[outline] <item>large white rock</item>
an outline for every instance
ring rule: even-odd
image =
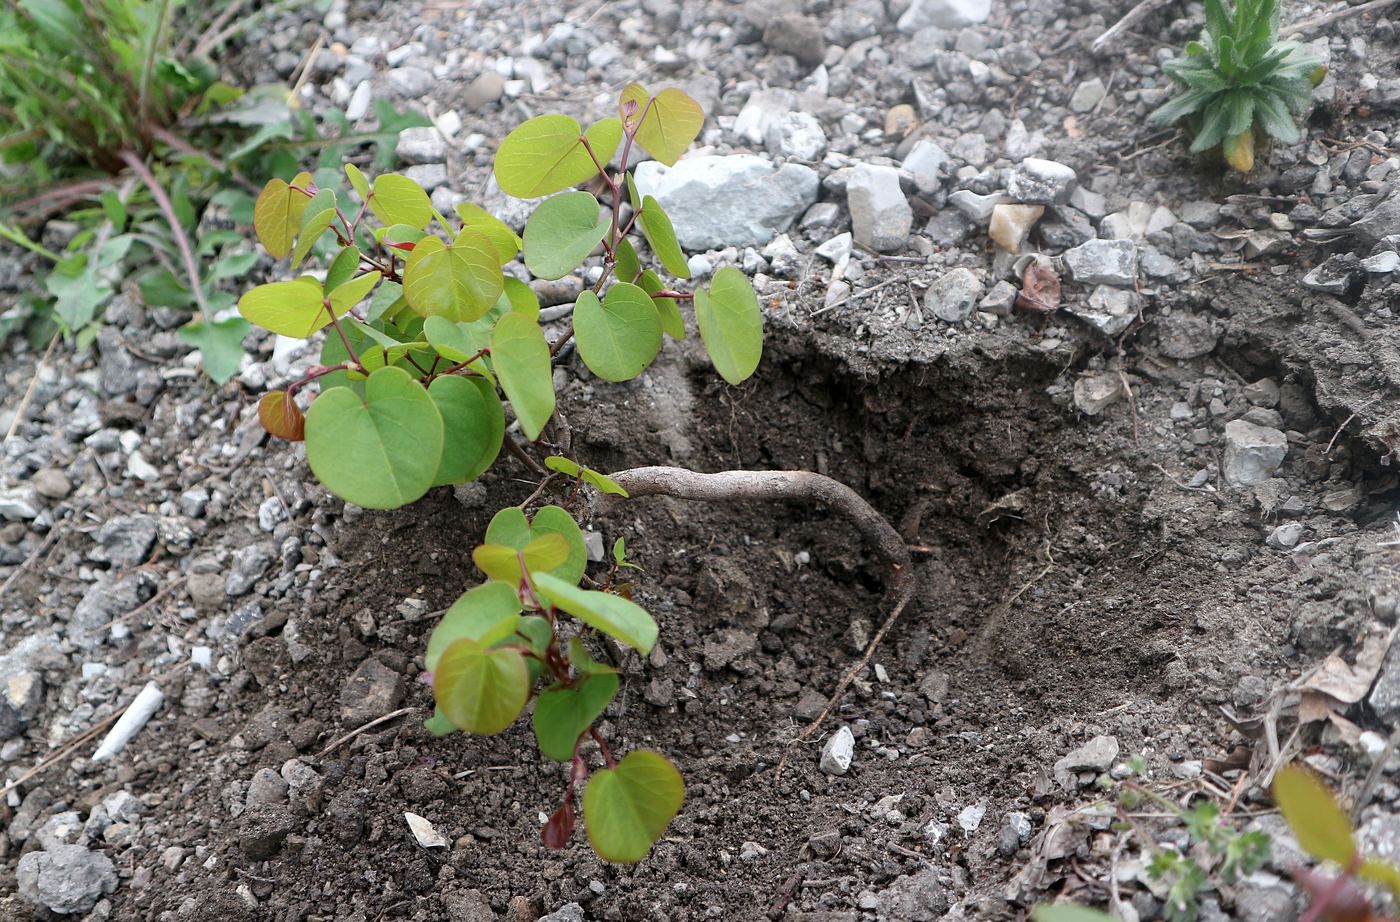
[[[847,182],[848,207],[851,213],[854,238],[857,243],[879,252],[891,252],[906,246],[913,221],[913,211],[900,186],[898,170],[892,167],[861,163],[853,169]]]
[[[1257,425],[1238,418],[1227,423],[1225,427],[1225,439],[1224,474],[1228,482],[1237,486],[1257,484],[1270,478],[1281,465],[1287,453],[1288,447],[1286,435],[1281,430]]]
[[[831,775],[844,775],[849,769],[853,759],[855,742],[854,736],[849,727],[842,725],[827,741],[822,750],[819,766],[824,773]]]
[[[900,31],[911,34],[923,28],[932,26],[944,29],[957,29],[986,21],[990,15],[992,0],[914,0],[898,20],[897,26]]]
[[[679,242],[686,250],[706,250],[734,246],[761,246],[789,228],[795,219],[816,201],[819,188],[818,173],[809,167],[794,162],[779,166],[757,155],[742,154],[726,156],[703,156],[683,160],[670,168],[652,160],[637,165],[634,175],[640,194],[655,196],[672,221]]]

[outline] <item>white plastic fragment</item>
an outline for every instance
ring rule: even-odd
[[[147,683],[105,737],[92,757],[95,762],[105,761],[119,754],[162,704],[165,697],[158,685],[153,681]]]
[[[435,830],[431,822],[419,815],[407,811],[403,816],[418,843],[425,848],[446,847],[449,843],[447,839]]]
[[[190,660],[192,664],[207,669],[211,668],[212,664],[212,649],[207,646],[193,646],[190,652]]]

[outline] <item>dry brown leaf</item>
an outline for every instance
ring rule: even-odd
[[[1348,704],[1357,703],[1364,698],[1373,683],[1391,643],[1394,631],[1372,633],[1365,638],[1361,651],[1357,655],[1355,665],[1350,665],[1337,653],[1330,654],[1303,685],[1303,689],[1323,693]],[[1337,710],[1345,712],[1344,707]]]
[[[1027,263],[1023,277],[1023,287],[1016,300],[1016,306],[1028,310],[1044,313],[1051,313],[1059,309],[1061,301],[1061,281],[1049,260],[1036,256]]]

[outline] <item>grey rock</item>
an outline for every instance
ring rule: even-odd
[[[792,112],[796,101],[795,92],[784,88],[757,89],[748,96],[733,123],[732,130],[735,134],[746,139],[753,144],[765,143],[769,126],[776,120]]]
[[[948,195],[948,203],[968,218],[979,224],[984,225],[989,221],[996,205],[1010,202],[1010,198],[1001,192],[983,195],[967,190],[960,190]]]
[[[0,517],[13,521],[25,521],[32,520],[38,516],[41,510],[38,492],[32,485],[26,484],[15,487],[0,488]]]
[[[1083,114],[1092,110],[1107,97],[1107,91],[1105,85],[1100,78],[1095,77],[1089,80],[1081,82],[1076,88],[1069,101],[1069,107],[1072,112]]]
[[[581,905],[575,902],[571,902],[549,914],[539,918],[536,922],[587,922]]]
[[[1294,886],[1276,875],[1263,871],[1257,871],[1241,879],[1237,886],[1235,903],[1241,922],[1278,922],[1282,920],[1297,918],[1299,912],[1296,902],[1297,891]]]
[[[1207,200],[1193,200],[1183,203],[1181,210],[1181,220],[1198,229],[1209,229],[1214,227],[1221,221],[1221,204]]]
[[[48,633],[37,633],[25,637],[0,657],[0,741],[16,738],[38,715],[44,699],[43,669],[63,667],[66,660],[56,637]]]
[[[179,499],[179,507],[182,514],[190,518],[198,518],[202,517],[211,497],[208,491],[200,486],[181,492]]]
[[[672,169],[652,160],[639,164],[634,174],[639,193],[653,195],[671,216],[680,245],[689,250],[719,249],[728,246],[761,246],[791,226],[792,222],[816,201],[820,182],[815,169],[791,162],[780,167],[759,156],[742,154],[726,156],[703,156],[679,161]]]
[[[1360,266],[1367,272],[1373,274],[1388,274],[1393,273],[1400,268],[1400,253],[1393,250],[1384,250],[1361,261]]]
[[[843,725],[824,743],[819,764],[820,770],[829,775],[844,775],[849,769],[853,759],[855,742],[854,736],[849,727]]]
[[[435,126],[406,128],[400,134],[395,150],[399,158],[409,165],[442,163],[446,160],[447,148],[445,140]]]
[[[186,590],[197,611],[202,614],[211,614],[219,611],[223,606],[227,598],[226,585],[226,578],[222,573],[195,573],[186,578]]]
[[[1063,255],[1064,262],[1072,278],[1076,281],[1087,284],[1100,284],[1133,287],[1137,277],[1137,248],[1131,241],[1119,239],[1110,240],[1095,239],[1068,250]]]
[[[775,14],[767,23],[762,34],[763,43],[770,49],[779,53],[791,55],[806,67],[816,67],[824,62],[827,50],[827,44],[823,36],[821,23],[817,19],[795,12],[786,11]]]
[[[901,876],[879,895],[874,906],[876,922],[934,922],[943,918],[948,909],[948,897],[944,886],[939,877],[938,869],[930,867],[915,874]]]
[[[154,588],[144,573],[135,572],[115,582],[107,575],[100,576],[88,589],[75,608],[66,626],[66,636],[74,645],[86,650],[95,649],[101,642],[103,630],[110,622],[134,609],[154,594]]]
[[[29,852],[20,858],[16,871],[19,894],[35,906],[62,915],[89,913],[103,895],[113,892],[117,886],[117,876],[111,858],[77,845],[61,845],[51,850]]]
[[[803,266],[802,256],[787,234],[779,234],[762,251],[763,258],[768,261],[771,274],[776,278],[789,279],[797,278],[800,274]],[[598,560],[604,559],[601,555]]]
[[[1308,289],[1328,294],[1339,295],[1346,293],[1357,281],[1363,270],[1359,259],[1355,254],[1348,252],[1333,255],[1307,273],[1301,280],[1301,284]]]
[[[246,806],[285,804],[288,798],[288,785],[278,772],[268,768],[262,768],[255,773],[249,783],[245,801]]]
[[[416,99],[428,93],[432,88],[435,82],[430,72],[416,66],[409,65],[391,69],[387,75],[387,81],[392,92],[397,96],[404,99]]]
[[[43,497],[54,500],[61,500],[67,497],[72,491],[72,484],[61,469],[50,467],[45,467],[35,472],[30,482],[38,494]]]
[[[800,227],[804,229],[830,227],[840,219],[840,208],[835,202],[818,202],[809,208],[800,221]]]
[[[1079,184],[1070,194],[1070,204],[1087,215],[1092,219],[1102,219],[1107,213],[1106,197]]]
[[[1378,675],[1370,691],[1368,702],[1378,718],[1388,725],[1393,726],[1400,717],[1400,644],[1392,644],[1385,657]]]
[[[767,150],[776,156],[808,161],[818,161],[825,152],[828,141],[820,123],[814,116],[804,112],[790,112],[770,121],[766,134]]]
[[[1167,317],[1160,318],[1157,327],[1159,352],[1166,357],[1183,360],[1195,358],[1209,354],[1215,349],[1220,336],[1210,318],[1206,316],[1178,311]]]
[[[278,526],[289,519],[287,507],[280,497],[273,496],[267,498],[259,505],[257,516],[260,529],[265,532],[270,533],[274,532]]]
[[[871,165],[862,163],[853,168],[847,183],[848,207],[851,213],[854,238],[857,243],[879,252],[893,252],[905,246],[912,226],[913,212],[900,186],[898,171],[892,167]]]
[[[284,764],[280,772],[281,777],[288,785],[288,796],[296,808],[304,810],[309,813],[318,813],[321,808],[323,792],[323,778],[311,766],[297,759],[291,759]]]
[[[1097,774],[1108,771],[1118,756],[1120,748],[1115,737],[1104,735],[1094,737],[1084,745],[1072,751],[1054,764],[1054,777],[1065,788],[1072,789],[1075,774],[1082,772],[1092,772]]]
[[[970,269],[959,267],[946,273],[933,283],[925,294],[924,309],[939,319],[951,323],[959,323],[971,316],[984,290],[983,284]]]
[[[259,542],[239,548],[235,553],[225,586],[226,593],[233,598],[249,593],[257,581],[278,557],[276,547],[269,542]]]
[[[1126,330],[1137,317],[1136,295],[1132,290],[1103,285],[1094,288],[1086,302],[1066,303],[1064,308],[1107,336],[1114,337]]]
[[[1297,545],[1303,533],[1304,527],[1298,523],[1286,523],[1275,527],[1270,533],[1266,539],[1267,546],[1280,550],[1291,549]]]
[[[404,175],[415,182],[430,194],[439,190],[445,190],[449,180],[446,164],[438,163],[432,164],[422,164],[408,167],[402,171]]]
[[[444,922],[493,922],[498,918],[491,906],[488,898],[480,890],[470,889],[465,891],[457,890],[442,893],[442,902],[446,916]]]
[[[1252,404],[1263,407],[1272,408],[1278,405],[1281,392],[1278,384],[1274,379],[1264,378],[1246,385],[1242,391],[1243,396]]]
[[[345,118],[353,125],[368,114],[373,100],[373,87],[370,79],[365,77],[356,81],[347,80],[347,82],[354,82],[355,87],[345,108]]]
[[[264,860],[272,858],[280,851],[287,836],[298,828],[297,821],[288,808],[282,805],[260,804],[248,807],[239,818],[239,846],[249,860]]]
[[[109,520],[100,527],[95,536],[98,547],[91,552],[90,557],[95,560],[107,563],[117,569],[124,569],[145,562],[157,538],[159,527],[155,518],[147,515],[118,516]]]
[[[924,194],[932,193],[941,188],[945,174],[949,172],[951,159],[947,152],[934,141],[922,139],[916,142],[902,162],[902,168],[912,176],[917,190]]]
[[[954,30],[984,22],[989,18],[991,9],[991,0],[913,0],[897,22],[898,30],[910,35],[923,28],[931,26],[947,30]]]
[[[103,397],[116,397],[130,393],[136,389],[138,381],[135,361],[129,352],[123,347],[121,331],[111,326],[104,326],[98,331],[97,342],[100,355],[98,388]]]
[[[1225,425],[1224,477],[1230,485],[1241,486],[1257,484],[1271,477],[1281,465],[1287,453],[1288,445],[1286,435],[1277,429],[1263,427],[1241,420],[1232,420]]]
[[[1037,158],[1028,158],[1012,170],[1008,180],[1007,195],[1018,203],[1047,205],[1068,203],[1072,190],[1077,184],[1077,175],[1073,169],[1063,163]]]
[[[998,280],[978,304],[978,310],[1002,316],[1009,316],[1013,311],[1018,289],[1007,280]]]
[[[381,716],[396,708],[404,697],[403,679],[401,675],[374,657],[370,657],[363,661],[342,687],[340,697],[342,718],[347,724],[355,726]]]
[[[493,71],[481,74],[465,87],[462,98],[463,107],[469,111],[478,111],[500,100],[504,93],[505,77]]]
[[[78,811],[65,811],[49,817],[45,822],[34,834],[43,849],[51,851],[60,846],[78,844],[78,840],[84,831],[84,824]]]
[[[1086,415],[1093,416],[1100,414],[1109,406],[1118,401],[1124,395],[1121,379],[1115,374],[1099,374],[1079,378],[1075,382],[1073,390],[1074,401],[1077,409]]]

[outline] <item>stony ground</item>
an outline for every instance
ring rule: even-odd
[[[627,81],[683,86],[710,114],[696,148],[672,169],[643,162],[636,179],[669,209],[697,276],[733,264],[752,274],[767,311],[770,343],[761,374],[736,391],[719,385],[693,345],[681,344],[636,383],[605,386],[566,355],[556,378],[583,459],[602,469],[644,463],[822,470],[867,494],[917,551],[921,595],[818,739],[799,745],[783,778],[772,767],[883,618],[879,563],[820,510],[695,509],[656,500],[591,520],[608,541],[621,534],[647,569],[639,593],[662,623],[659,653],[626,664],[626,691],[604,721],[610,740],[666,750],[687,772],[688,803],[665,840],[636,868],[605,867],[580,842],[560,853],[538,846],[538,827],[560,781],[519,730],[490,740],[433,739],[421,730],[430,694],[414,681],[433,618],[475,579],[466,554],[495,508],[524,499],[532,486],[510,458],[482,481],[389,515],[346,508],[311,482],[299,448],[266,439],[255,414],[257,396],[296,377],[317,351],[253,334],[238,381],[215,390],[174,330],[186,318],[122,294],[90,350],[41,358],[16,338],[5,345],[0,409],[0,568],[0,919],[186,920],[789,919],[1013,919],[1062,894],[1141,921],[1164,916],[1167,888],[1144,870],[1156,848],[1189,846],[1169,811],[1143,811],[1128,831],[1112,825],[1101,789],[1141,756],[1146,787],[1180,805],[1213,798],[1236,827],[1272,833],[1271,859],[1243,882],[1210,877],[1201,918],[1291,919],[1303,903],[1288,874],[1300,858],[1267,799],[1266,778],[1284,759],[1303,757],[1358,800],[1364,842],[1384,855],[1400,851],[1395,759],[1362,785],[1400,718],[1400,647],[1389,650],[1398,607],[1400,308],[1400,138],[1396,22],[1385,10],[1310,23],[1345,6],[1289,3],[1284,14],[1331,64],[1300,145],[1268,149],[1253,176],[1226,176],[1144,118],[1170,91],[1158,65],[1199,29],[1200,8],[1171,2],[1099,51],[1093,43],[1127,6],[1034,0],[502,3],[337,3],[319,20],[287,13],[227,65],[244,82],[287,80],[318,36],[326,41],[301,92],[312,112],[338,108],[365,125],[379,97],[424,110],[437,127],[404,134],[398,153],[442,210],[470,198],[519,226],[532,206],[504,198],[488,175],[498,138],[535,113],[604,117]],[[93,758],[111,717],[150,687],[161,705],[120,754]],[[28,264],[7,253],[0,300],[26,291]],[[421,814],[450,844],[423,848],[403,818]],[[568,283],[547,293],[559,325],[573,296]]]

